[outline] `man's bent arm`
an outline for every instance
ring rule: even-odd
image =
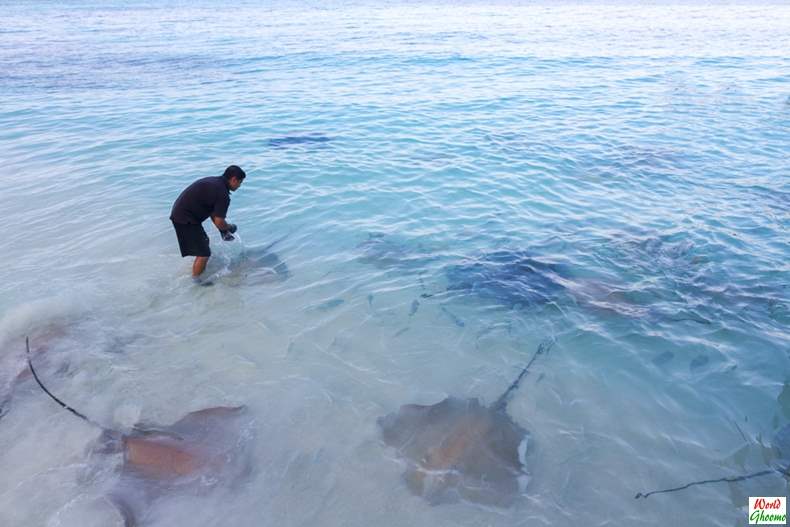
[[[211,217],[212,221],[219,231],[226,231],[230,229],[230,225],[225,221],[225,218],[222,218],[217,216],[213,216]]]

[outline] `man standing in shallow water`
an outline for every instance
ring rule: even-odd
[[[237,190],[247,175],[239,166],[230,165],[221,177],[208,177],[197,180],[187,187],[174,202],[170,217],[176,232],[182,257],[195,256],[192,271],[192,278],[198,282],[211,254],[208,237],[201,224],[209,217],[220,232],[223,240],[232,241],[237,228],[235,224],[227,223],[225,219],[230,203],[230,192]]]

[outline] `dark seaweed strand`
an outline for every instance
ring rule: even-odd
[[[635,499],[646,498],[654,494],[675,492],[687,489],[692,486],[723,482],[737,482],[776,473],[786,476],[790,476],[790,466],[789,466],[781,470],[777,469],[766,470],[746,475],[707,480],[695,481],[679,487],[653,491],[645,493],[638,493],[635,495]]]
[[[45,393],[61,406],[78,417],[93,425],[104,428],[92,421],[84,415],[73,408],[66,404],[50,392],[44,385],[39,378],[32,364],[28,337],[26,337],[26,341],[27,361],[32,374],[35,380]]]
[[[548,352],[556,341],[552,338],[550,339],[546,339],[540,343],[534,355],[518,376],[502,395],[500,396],[492,407],[496,410],[503,410],[507,404],[510,396],[518,387],[521,381],[539,355]]]

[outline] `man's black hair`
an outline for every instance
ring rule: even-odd
[[[241,181],[246,177],[246,173],[239,167],[235,165],[229,165],[226,169],[223,176],[226,180],[230,180],[230,178],[235,177]]]

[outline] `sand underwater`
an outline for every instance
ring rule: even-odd
[[[788,496],[788,479],[779,473],[635,499],[635,494],[786,466],[790,409],[790,182],[786,155],[790,148],[790,9],[786,4],[670,3],[304,3],[139,2],[4,3],[0,39],[0,241],[0,526],[123,526],[125,506],[142,526],[288,526],[745,525],[748,496]],[[212,287],[194,287],[168,218],[171,204],[185,185],[234,163],[248,171],[247,181],[233,196],[228,219],[239,226],[239,239],[227,244],[210,228]],[[26,336],[38,375],[52,393],[95,422],[93,426],[60,407],[40,389],[26,367]],[[535,357],[504,406],[496,403]]]

